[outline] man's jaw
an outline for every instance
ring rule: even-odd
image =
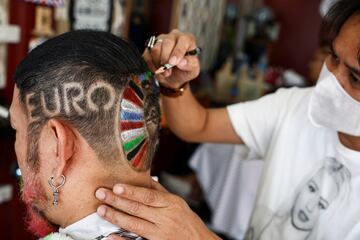
[[[52,232],[56,231],[57,228],[47,219],[44,213],[39,206],[46,206],[47,199],[45,193],[39,180],[33,177],[25,180],[22,189],[22,199],[26,206],[26,211],[27,211],[25,220],[29,231],[38,237],[43,237],[47,235]]]
[[[56,231],[57,228],[50,223],[45,217],[43,213],[35,207],[33,206],[28,205],[26,206],[27,210],[26,219],[27,229],[33,234],[38,237],[44,237],[52,232]]]

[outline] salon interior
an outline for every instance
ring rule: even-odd
[[[9,112],[15,83],[13,77],[18,63],[34,48],[45,41],[67,31],[81,29],[93,29],[110,32],[134,43],[140,52],[146,50],[146,41],[152,36],[157,36],[175,29],[193,34],[202,50],[200,57],[201,74],[190,84],[194,95],[204,107],[222,107],[230,104],[257,99],[280,88],[297,87],[301,88],[315,85],[326,54],[322,47],[319,33],[324,10],[328,1],[314,0],[309,1],[297,0],[138,0],[0,0],[0,227],[1,239],[14,240],[37,239],[27,229],[24,219],[25,207],[21,200],[21,172],[18,166],[14,149],[15,131],[10,127]],[[166,118],[162,115],[159,147],[152,165],[151,172],[167,190],[182,197],[210,228],[224,239],[243,239],[256,196],[256,189],[261,177],[263,162],[260,158],[246,161],[247,148],[241,145],[206,143],[202,144],[188,143],[175,136],[167,126]]]

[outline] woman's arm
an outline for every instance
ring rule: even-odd
[[[226,108],[218,109],[205,109],[199,104],[193,95],[189,86],[188,86],[180,97],[170,97],[162,96],[163,107],[169,127],[175,134],[186,141],[197,142],[217,142],[242,143],[242,141],[235,132],[230,121]],[[200,64],[197,56],[187,56],[186,52],[193,50],[197,47],[195,39],[192,35],[183,33],[177,30],[173,30],[168,34],[164,34],[157,37],[163,41],[155,45],[151,50],[147,49],[144,53],[144,58],[153,72],[165,63],[170,63],[177,66],[161,74],[156,76],[162,85],[175,89],[197,77],[200,71]]]

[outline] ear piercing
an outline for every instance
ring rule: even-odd
[[[59,189],[63,186],[64,186],[64,185],[66,181],[66,179],[64,175],[61,175],[62,180],[60,184],[56,186],[54,183],[54,178],[52,175],[49,179],[48,182],[51,187],[53,191],[53,206],[58,206],[59,193]]]

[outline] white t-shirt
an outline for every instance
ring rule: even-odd
[[[360,152],[348,149],[341,144],[335,131],[325,128],[313,126],[308,117],[308,104],[313,88],[301,89],[293,88],[291,89],[281,90],[255,101],[232,105],[227,108],[231,121],[236,132],[250,149],[256,153],[258,157],[265,160],[263,172],[256,203],[246,239],[255,240],[286,240],[309,239],[340,240],[360,240]]]

